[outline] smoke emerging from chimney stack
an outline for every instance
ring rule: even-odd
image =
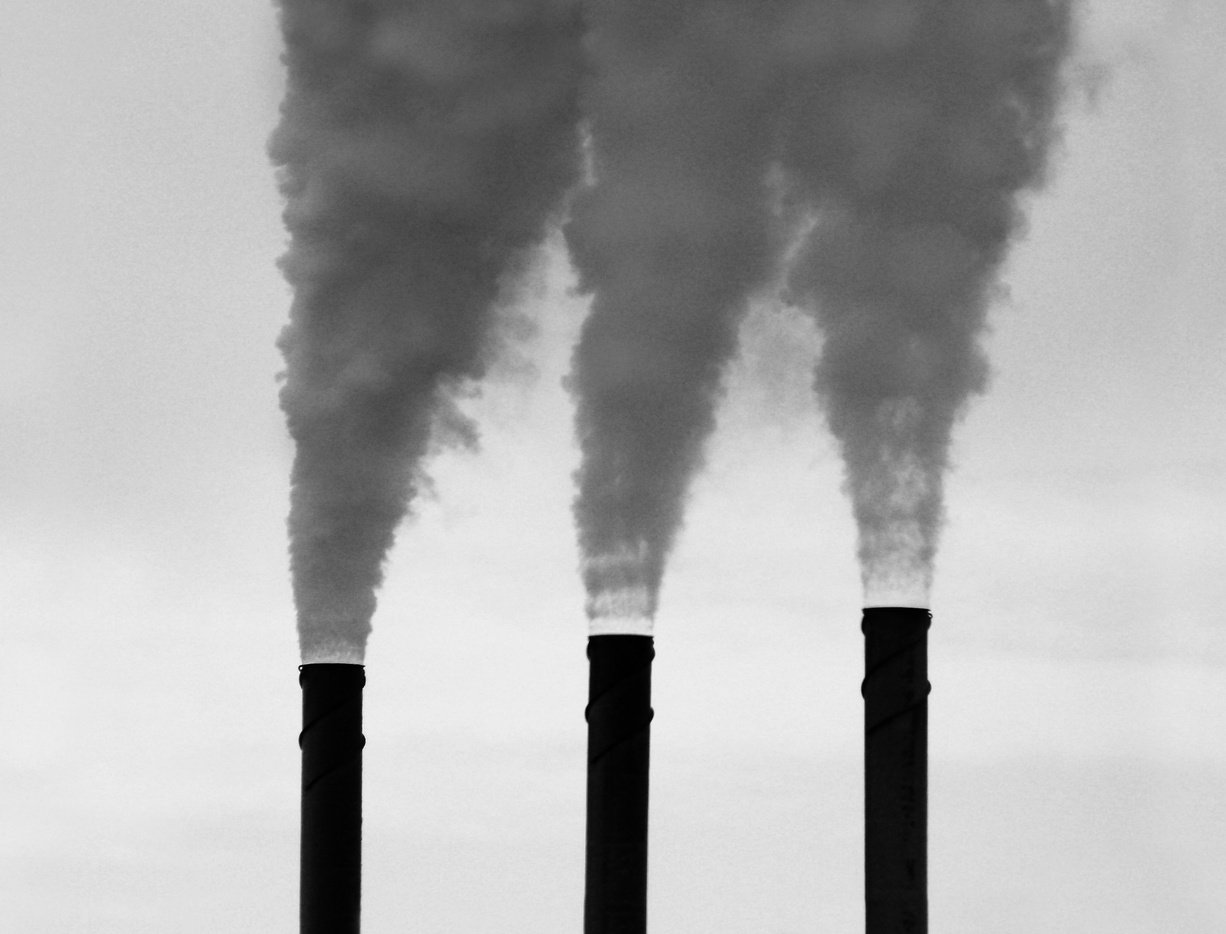
[[[580,132],[587,137],[590,175],[575,195],[564,231],[581,287],[592,299],[569,376],[581,453],[575,510],[592,633],[650,634],[666,560],[680,527],[689,481],[699,466],[741,319],[752,297],[783,282],[785,298],[811,311],[825,336],[814,384],[841,449],[856,520],[866,604],[927,605],[952,428],[988,374],[980,342],[995,276],[1020,220],[1018,194],[1042,181],[1070,32],[1070,0],[808,0],[692,2],[685,0],[281,0],[289,88],[270,150],[280,169],[291,244],[282,264],[295,296],[280,346],[287,362],[281,401],[297,446],[289,526],[303,661],[361,661],[387,550],[418,489],[433,424],[456,418],[454,388],[482,374],[490,346],[492,308],[582,175]]]
[[[847,488],[857,521],[866,605],[928,606],[934,554],[943,513],[942,489],[952,428],[973,395],[984,390],[988,369],[980,341],[996,272],[1020,220],[1018,193],[1042,181],[1060,87],[1060,65],[1070,43],[1070,4],[1056,0],[944,0],[810,5],[792,35],[780,154],[793,199],[816,219],[788,275],[789,296],[812,310],[825,337],[815,385],[845,459]]]
[[[492,309],[529,249],[538,244],[580,171],[578,136],[579,21],[574,3],[543,0],[435,0],[370,3],[365,0],[280,0],[288,81],[281,121],[269,145],[287,202],[285,221],[292,240],[281,266],[294,291],[290,320],[278,343],[287,363],[281,401],[296,446],[289,523],[292,573],[303,662],[362,662],[385,555],[419,487],[433,424],[460,419],[454,405],[454,387],[482,374],[489,349]]]
[[[765,179],[769,157],[770,91],[764,18],[755,4],[698,4],[649,0],[606,0],[586,4],[588,69],[582,100],[591,142],[594,182],[578,195],[565,233],[582,289],[593,294],[592,307],[575,352],[571,381],[582,453],[576,514],[593,632],[650,632],[665,560],[679,527],[688,480],[701,463],[703,443],[711,430],[723,367],[735,350],[737,329],[751,292],[768,281],[774,244]]]
[[[680,0],[594,0],[586,4],[588,68],[582,101],[591,141],[594,178],[577,199],[566,235],[582,286],[594,299],[574,360],[572,380],[583,457],[576,508],[593,632],[650,632],[665,560],[680,525],[686,491],[711,429],[724,366],[734,351],[737,326],[754,292],[784,276],[786,298],[812,311],[825,337],[814,384],[841,449],[856,520],[866,604],[928,606],[952,427],[988,375],[980,340],[996,271],[1019,222],[1018,193],[1041,182],[1060,87],[1059,68],[1070,41],[1070,4],[1061,0],[876,0],[869,2],[691,3]]]

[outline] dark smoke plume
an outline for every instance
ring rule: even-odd
[[[572,380],[583,457],[576,508],[593,631],[650,631],[664,562],[679,525],[687,486],[711,428],[721,379],[748,297],[787,264],[787,294],[814,313],[826,339],[815,382],[843,454],[858,527],[867,603],[927,603],[951,430],[971,395],[983,389],[987,369],[979,342],[995,274],[1019,222],[1018,193],[1041,182],[1059,87],[1059,67],[1069,42],[1069,5],[1061,0],[814,0],[807,2],[592,0],[586,4],[589,68],[583,98],[595,179],[578,198],[566,233],[582,286],[594,299],[575,357]]]
[[[1070,30],[1069,0],[348,0],[282,0],[289,87],[271,153],[281,167],[292,246],[282,265],[296,295],[281,345],[288,366],[281,400],[297,445],[290,520],[292,561],[304,661],[360,661],[386,552],[419,484],[432,424],[454,412],[450,392],[483,372],[494,303],[577,179],[579,121],[588,133],[593,178],[576,197],[565,237],[593,309],[576,348],[571,379],[582,456],[576,511],[593,632],[650,632],[665,561],[680,524],[685,494],[712,426],[721,381],[747,301],[787,267],[787,295],[813,312],[825,336],[816,382],[832,430],[842,446],[859,533],[867,603],[927,604],[952,427],[988,373],[979,342],[996,273],[1020,221],[1018,194],[1041,182]]]
[[[988,369],[980,342],[996,273],[1020,221],[1018,193],[1041,182],[1060,88],[1059,68],[1070,41],[1070,5],[1060,0],[884,0],[880,2],[807,4],[792,29],[782,126],[782,164],[791,195],[814,222],[789,275],[791,296],[812,308],[825,337],[815,383],[845,460],[847,484],[857,522],[866,604],[928,605],[951,431],[972,395],[983,390]]]
[[[768,22],[759,4],[670,2],[659,0],[597,0],[586,4],[589,70],[583,96],[595,181],[578,196],[565,233],[583,290],[593,294],[592,308],[574,355],[572,381],[582,456],[576,512],[593,632],[646,632],[654,615],[664,562],[678,528],[688,480],[701,462],[703,443],[710,432],[723,367],[735,350],[736,332],[750,293],[769,279],[774,246],[766,182],[770,153]]]
[[[560,0],[280,0],[289,86],[269,152],[279,167],[291,245],[281,265],[295,292],[289,322],[279,342],[287,364],[281,400],[296,447],[290,515],[291,561],[303,662],[361,662],[385,555],[417,490],[432,423],[454,411],[449,392],[460,382],[483,374],[493,305],[579,175],[577,92],[580,66],[579,21],[574,4]]]

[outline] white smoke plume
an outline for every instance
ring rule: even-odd
[[[528,250],[539,242],[580,170],[577,124],[579,20],[573,3],[537,0],[281,0],[288,84],[281,121],[269,145],[287,202],[285,221],[292,240],[281,267],[294,292],[290,321],[279,342],[287,364],[280,398],[296,448],[289,519],[291,566],[303,661],[362,662],[384,558],[418,488],[432,423],[454,411],[448,393],[459,381],[481,376],[487,355],[492,305]]]

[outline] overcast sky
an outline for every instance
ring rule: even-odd
[[[299,689],[284,529],[292,451],[276,401],[277,337],[290,297],[274,263],[284,247],[279,200],[264,150],[282,88],[275,14],[258,2],[12,3],[0,41],[0,430],[0,911],[7,929],[34,934],[296,930]],[[1215,0],[1102,0],[1088,8],[1052,184],[1030,201],[1028,238],[1014,251],[992,319],[993,384],[958,430],[933,598],[929,897],[936,931],[1214,932],[1226,925],[1226,423],[1225,242],[1226,238],[1226,8]],[[524,308],[537,324],[468,405],[483,433],[481,452],[437,455],[433,489],[395,547],[367,655],[364,920],[366,931],[577,931],[581,919],[587,630],[571,518],[571,404],[560,384],[584,306],[555,239],[534,272]],[[862,929],[860,580],[839,462],[808,389],[818,336],[800,313],[764,306],[750,315],[708,460],[666,575],[655,633],[650,922],[662,934],[829,931]]]

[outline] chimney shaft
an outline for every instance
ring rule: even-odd
[[[865,637],[865,676],[861,689],[865,704],[865,893],[867,934],[927,934],[927,699],[930,689],[927,674],[927,632],[932,620],[928,610],[908,607],[874,607],[863,610],[862,631]]]
[[[650,726],[653,715],[650,699],[653,638],[647,635],[618,635],[589,636],[587,652],[590,663],[589,702],[585,712],[588,725],[586,868],[584,916],[584,934],[646,934],[648,795]]]
[[[299,680],[303,694],[303,729],[298,741],[302,751],[302,779],[300,913],[300,934],[358,934],[360,926],[362,783],[362,692],[365,682],[364,667],[359,665],[323,663],[300,666]]]

